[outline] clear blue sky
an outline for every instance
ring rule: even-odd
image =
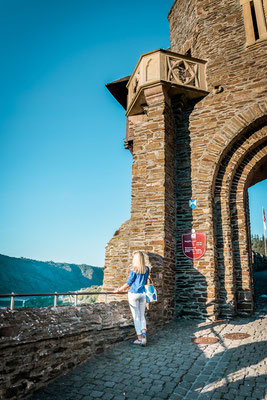
[[[0,253],[12,256],[46,260],[104,265],[105,246],[115,231],[130,215],[131,157],[129,151],[124,150],[125,124],[124,110],[113,98],[105,87],[106,83],[131,74],[141,54],[154,49],[169,47],[169,29],[167,15],[174,0],[151,0],[130,2],[118,0],[114,2],[106,0],[97,2],[89,0],[0,0],[1,11],[0,20],[1,67],[0,84],[0,180],[1,187],[0,206]],[[262,233],[262,223],[257,221],[258,206],[253,206],[252,221],[252,232]],[[266,209],[266,184],[263,191],[255,197],[265,198]]]
[[[261,237],[263,234],[263,211],[262,209],[264,206],[266,218],[267,218],[267,180],[265,179],[264,181],[260,182],[248,189],[249,195],[250,215],[251,229],[251,233],[255,235],[256,234]]]
[[[123,146],[126,121],[123,108],[118,104],[105,87],[106,83],[131,74],[141,54],[160,47],[169,48],[169,28],[167,16],[173,0],[122,1],[62,0],[0,0],[1,11],[0,22],[1,73],[0,78],[0,182],[1,186],[0,207],[0,253],[18,257],[22,256],[40,260],[49,260],[104,265],[105,246],[122,223],[130,217],[131,155]]]

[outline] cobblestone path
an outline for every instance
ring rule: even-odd
[[[216,323],[195,321],[183,319],[175,320],[160,331],[150,337],[147,347],[134,346],[127,342],[123,342],[104,354],[96,356],[46,387],[33,395],[29,400],[89,400],[93,399],[114,400],[133,399],[137,400],[182,399],[188,400],[221,399],[245,400],[254,399],[262,400],[267,399],[266,391],[267,387],[267,298],[261,295],[266,294],[267,270],[255,274],[256,300],[257,311],[252,318],[237,318],[233,320]],[[219,341],[215,344],[203,345],[193,343],[190,339],[201,336],[216,337]],[[244,339],[232,340],[223,336],[228,333],[246,333],[251,335]]]
[[[200,322],[181,319],[174,321],[157,333],[151,336],[147,347],[134,346],[127,342],[123,342],[104,354],[95,357],[49,385],[32,396],[30,400],[87,400],[92,399],[115,400],[134,399],[138,400],[179,399],[232,399],[236,400],[261,399],[266,399],[267,378],[266,351],[267,315],[262,302],[261,309],[253,318],[238,318],[234,320],[216,323],[208,322]],[[207,345],[192,344],[191,338],[200,336],[215,337],[219,339],[218,343]],[[225,333],[248,333],[250,337],[240,340],[231,340],[224,337]]]

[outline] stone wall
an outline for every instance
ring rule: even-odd
[[[151,322],[156,326],[160,326],[173,318],[174,312],[174,256],[175,252],[174,229],[175,207],[174,196],[174,129],[171,102],[163,86],[159,85],[145,91],[146,104],[143,115],[129,117],[128,125],[131,130],[131,137],[133,141],[132,192],[131,220],[122,225],[106,247],[106,256],[103,287],[103,291],[109,290],[124,284],[128,276],[134,251],[141,250],[145,252],[146,262],[150,268],[152,277],[157,287],[159,302],[149,305]]]
[[[197,8],[198,0],[179,0],[175,1],[169,13],[168,18],[170,22],[170,33],[171,49],[175,51],[179,49],[178,53],[182,54],[186,54],[190,50],[192,54],[192,50],[196,45],[197,34],[199,29],[198,24],[198,16],[199,12]],[[179,13],[179,19],[177,17]]]
[[[132,228],[131,233],[131,251],[140,250],[147,252],[152,260],[151,264],[157,273],[153,278],[156,284],[158,293],[158,304],[151,305],[155,313],[155,322],[163,324],[173,318],[174,312],[174,232],[174,156],[173,152],[174,142],[174,132],[173,119],[170,100],[164,86],[159,85],[153,88],[149,88],[144,91],[146,103],[142,120],[136,123],[133,140],[132,200],[131,211]]]
[[[105,267],[103,285],[103,292],[107,291],[111,291],[116,288],[120,287],[126,280],[128,276],[130,267],[130,238],[131,220],[129,220],[124,223],[121,226],[114,234],[113,238],[109,242],[106,247],[105,258]],[[118,298],[113,296],[108,296],[108,301],[111,301]]]
[[[188,94],[174,96],[166,83],[158,82],[145,89],[142,95],[143,113],[128,116],[128,131],[133,142],[131,149],[133,154],[131,218],[127,230],[128,237],[123,233],[112,240],[107,248],[107,255],[121,250],[124,254],[124,273],[118,276],[123,284],[129,271],[133,250],[143,250],[157,257],[157,267],[161,272],[156,279],[159,292],[159,303],[153,306],[158,313],[157,323],[167,321],[173,316],[174,297],[177,315],[215,318],[219,315],[231,317],[238,313],[247,315],[253,313],[253,281],[251,261],[250,232],[247,191],[250,186],[267,177],[267,132],[266,73],[267,37],[247,45],[243,8],[239,0],[176,0],[169,14],[171,46],[170,50],[206,61],[206,76],[208,95],[195,101]],[[190,233],[192,229],[207,235],[206,253],[198,260],[187,259],[182,252],[181,234]],[[107,259],[104,282],[112,283],[110,276],[116,272],[116,254]],[[197,207],[192,211],[187,204],[191,198],[197,200]]]
[[[134,335],[133,325],[128,302],[122,301],[118,303],[82,305],[78,307],[68,306],[63,306],[55,308],[31,309],[30,308],[10,310],[0,310],[0,350],[1,356],[0,379],[0,398],[4,400],[17,400],[25,398],[34,391],[45,385],[50,381],[67,372],[77,365],[85,361],[90,357],[104,351],[118,342],[129,338]]]
[[[195,227],[193,223],[193,215],[194,211],[189,207],[188,202],[192,198],[191,169],[191,144],[189,128],[189,118],[196,104],[178,97],[173,100],[173,111],[175,116],[176,126],[176,169],[176,227],[175,231],[176,245],[176,315],[186,315],[193,318],[206,317],[207,313],[206,305],[208,294],[207,272],[205,266],[202,262],[202,259],[195,261],[185,257],[182,250],[182,244],[181,240],[182,234],[191,232],[191,229]],[[210,286],[215,287],[218,283],[211,281]],[[203,228],[197,230],[203,232]],[[211,290],[209,295],[212,296]]]
[[[252,251],[252,267],[254,272],[266,270],[267,268],[267,257],[259,253]]]
[[[182,189],[183,194],[179,191],[177,197],[176,229],[177,235],[177,291],[180,295],[177,305],[177,312],[182,307],[184,312],[200,314],[200,308],[195,302],[206,294],[204,305],[208,314],[231,316],[237,313],[248,314],[253,313],[253,286],[249,242],[249,225],[247,219],[246,193],[249,186],[255,183],[257,167],[267,155],[266,113],[266,77],[264,70],[266,64],[267,40],[256,42],[247,48],[243,15],[239,0],[212,1],[208,0],[192,1],[175,1],[169,15],[171,38],[171,50],[185,54],[190,46],[192,56],[207,60],[206,74],[209,94],[195,105],[189,116],[183,116],[188,122],[184,130],[179,122],[177,130],[177,155],[184,155],[182,172],[177,159],[177,186],[184,186],[186,176],[188,189]],[[201,259],[193,262],[186,260],[181,251],[180,231],[192,228],[207,234],[207,252]],[[187,210],[189,198],[197,199],[197,207],[192,211]],[[190,163],[184,161],[190,157]],[[191,290],[187,290],[187,284]]]

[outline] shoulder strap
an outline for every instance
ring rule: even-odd
[[[154,283],[151,277],[151,272],[149,267],[147,265],[148,271],[149,273],[147,279],[147,283],[149,280],[150,284],[152,284],[154,287]]]

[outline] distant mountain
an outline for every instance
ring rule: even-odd
[[[64,263],[56,263],[52,261],[43,262],[25,258],[18,258],[0,255],[0,294],[15,292],[13,293],[39,293],[62,292],[74,291],[83,288],[87,288],[91,286],[102,285],[103,281],[103,268],[91,266],[84,264],[80,265]]]

